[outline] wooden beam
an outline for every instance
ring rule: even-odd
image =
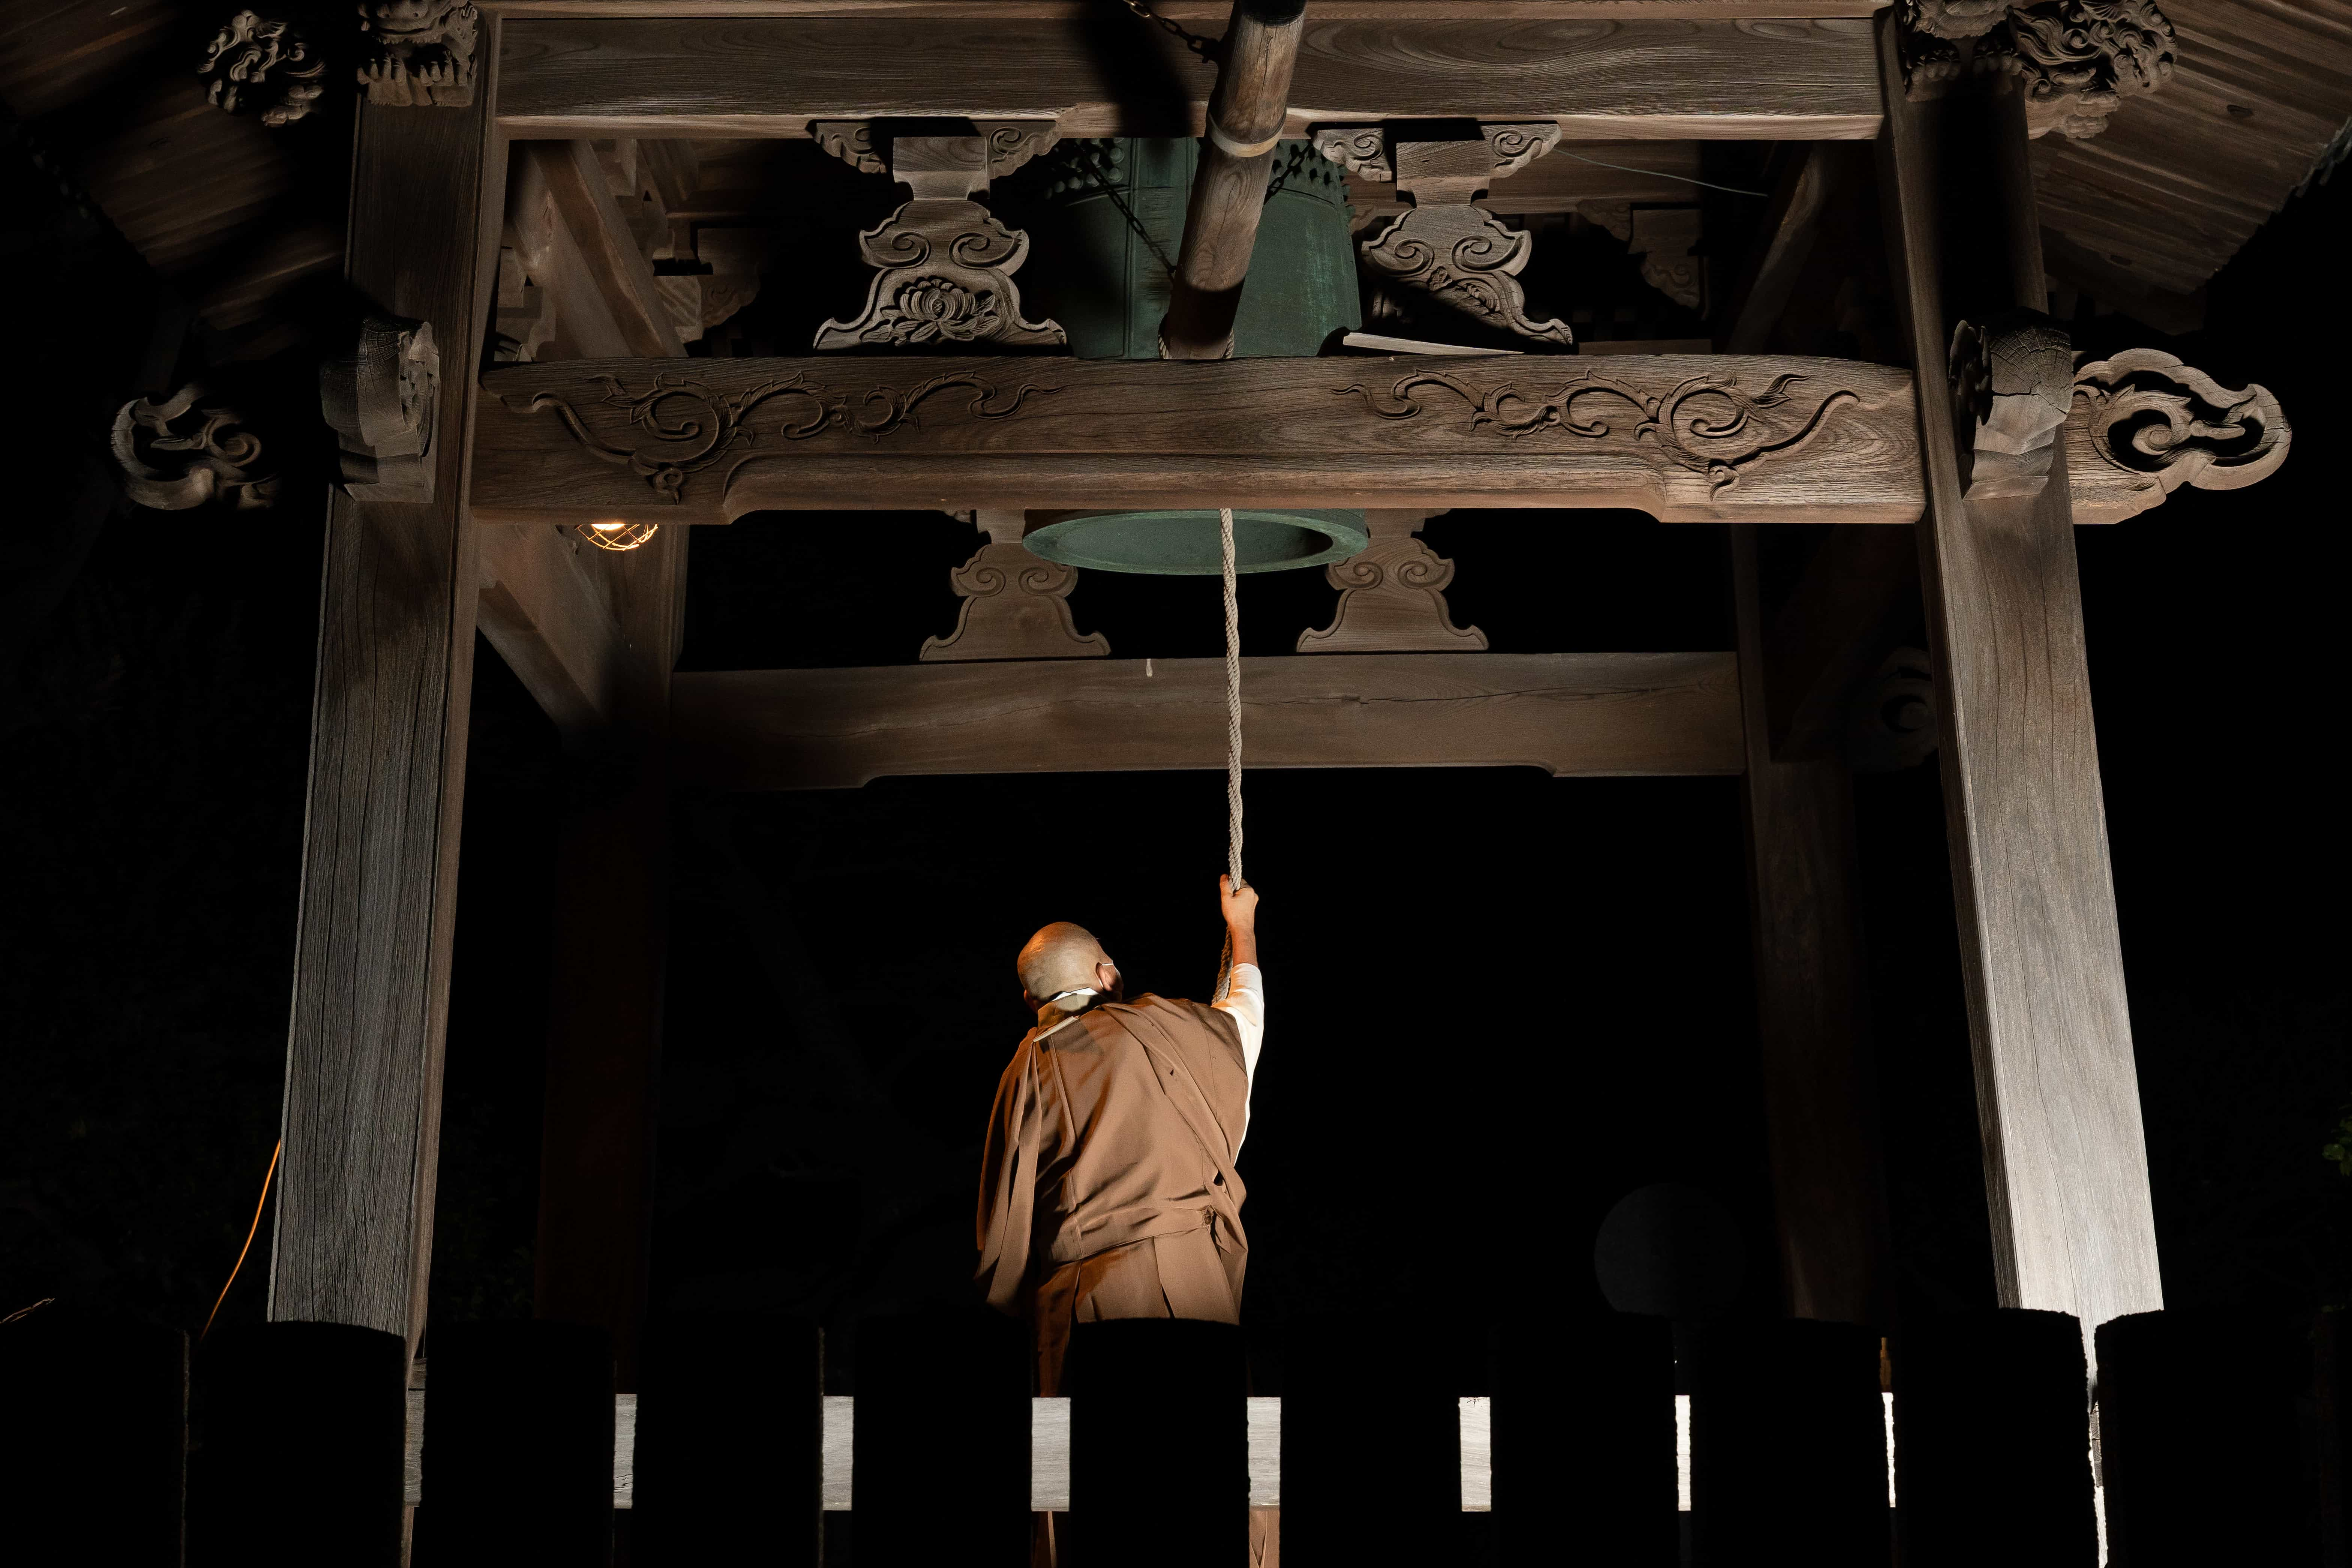
[[[653,358],[685,358],[685,350],[658,295],[652,266],[625,224],[594,147],[587,140],[526,143],[520,149],[526,195],[543,188],[546,201],[571,244],[565,259],[576,259],[576,267],[562,269],[550,282],[560,316],[568,321],[582,313],[583,289],[594,298],[584,315],[609,321],[620,338],[622,354]],[[583,353],[596,353],[602,344],[583,339],[575,344]]]
[[[1732,531],[1746,760],[1744,778],[1759,1037],[1783,1286],[1791,1316],[1884,1324],[1893,1302],[1892,1251],[1856,900],[1851,777],[1842,760],[1775,761],[1767,715],[1765,630],[1752,529]],[[1890,537],[1894,531],[1862,531],[1865,538]]]
[[[1309,0],[1308,16],[1317,20],[1428,21],[1507,20],[1766,20],[1868,17],[1889,0]],[[1076,21],[1098,13],[1097,0],[482,0],[481,9],[511,17],[646,17],[720,18],[887,16],[907,20],[1009,19]],[[1151,7],[1156,15],[1190,26],[1222,23],[1230,13],[1229,0],[1162,0]]]
[[[1725,342],[1727,353],[1744,354],[1761,353],[1812,251],[1821,219],[1841,172],[1840,150],[1823,142],[1801,148],[1780,181],[1762,225],[1761,238],[1736,291],[1731,327]]]
[[[1559,147],[1496,181],[1479,206],[1513,217],[1572,212],[1590,204],[1685,202],[1694,199],[1701,174],[1699,142],[1647,141],[1588,142]],[[1405,207],[1392,181],[1375,181],[1352,172],[1349,177],[1349,203],[1358,220],[1401,212]]]
[[[1620,355],[1594,364],[1569,357],[1508,355],[1190,362],[888,358],[706,361],[683,373],[643,361],[511,365],[490,371],[476,447],[475,507],[483,520],[521,522],[612,519],[715,523],[762,510],[1124,506],[1293,504],[1439,509],[1465,506],[1634,508],[1668,521],[1908,522],[1919,516],[1918,433],[1908,372],[1833,360]],[[688,441],[658,440],[652,425],[697,426]]]
[[[1772,754],[1784,761],[1837,758],[1842,752],[1849,714],[1859,691],[1911,629],[1921,610],[1916,542],[1899,530],[1832,530],[1806,567],[1794,590],[1765,623],[1762,645],[1765,701]]]
[[[416,1338],[423,1330],[431,1246],[441,1086],[475,623],[475,531],[462,503],[475,383],[467,372],[490,310],[503,168],[493,137],[494,72],[485,70],[474,104],[462,108],[359,107],[347,271],[354,289],[393,313],[430,322],[445,349],[430,450],[432,500],[331,499],[328,515],[320,630],[268,1310],[271,1320],[341,1322]],[[490,18],[483,43],[495,58],[499,23]]]
[[[1075,16],[1016,20],[965,10],[952,26],[912,27],[900,16],[519,17],[505,29],[501,124],[519,136],[805,136],[811,120],[919,117],[1057,118],[1062,136],[1202,135],[1214,69],[1144,21],[1098,8]],[[1292,80],[1286,132],[1297,136],[1318,123],[1429,117],[1556,121],[1572,140],[1868,140],[1883,119],[1865,21],[1836,17],[1759,23],[1744,20],[1308,20]]]
[[[564,530],[551,526],[488,529],[480,542],[478,627],[562,733],[569,738],[593,734],[614,721],[613,703],[626,653],[597,563],[583,558],[583,545]]]
[[[2050,454],[2048,481],[2031,496],[1969,495],[1963,483],[1946,364],[1955,315],[1980,321],[2039,300],[2044,284],[2021,104],[1983,78],[1929,105],[1906,100],[1892,26],[1880,41],[1890,118],[1884,155],[1896,279],[1908,309],[1931,504],[1919,542],[1943,731],[1941,752],[1962,962],[1975,1061],[1997,1284],[2002,1305],[2073,1312],[2088,1332],[2115,1316],[2159,1309],[2163,1300],[2092,712],[2064,439]],[[1947,234],[1938,216],[1949,210],[1961,220]]]
[[[680,780],[729,789],[853,788],[884,775],[1217,768],[1225,753],[1222,661],[1126,659],[678,674],[672,681],[676,765]],[[1453,654],[1264,657],[1243,661],[1247,758],[1250,767],[1535,766],[1559,776],[1736,774],[1742,765],[1736,660],[1729,653],[1529,655]]]

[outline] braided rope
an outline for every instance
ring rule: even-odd
[[[1221,563],[1225,634],[1225,667],[1228,720],[1227,795],[1229,820],[1228,864],[1231,885],[1237,889],[1244,885],[1242,871],[1243,826],[1240,654],[1233,511],[1229,507],[1221,509]],[[1230,995],[1233,970],[1232,941],[1228,931],[1213,994],[1213,1001],[1223,1002]]]
[[[1236,889],[1244,885],[1242,869],[1243,839],[1242,751],[1240,657],[1234,517],[1232,508],[1220,509],[1222,568],[1225,646],[1225,676],[1228,721],[1227,795],[1229,816],[1228,863],[1232,884]]]

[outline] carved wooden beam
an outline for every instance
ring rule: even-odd
[[[484,521],[723,521],[761,510],[1192,505],[1207,498],[1247,505],[1633,507],[1667,521],[1911,522],[1923,506],[1910,373],[1889,367],[1811,359],[1622,355],[1598,363],[1503,355],[1198,362],[894,358],[710,361],[676,371],[656,361],[511,365],[490,371],[476,434],[473,510]]]
[[[478,68],[477,57],[482,14],[471,0],[360,0],[361,27],[373,40],[373,57],[359,69],[358,78],[371,104],[387,107],[419,106],[466,106],[473,102]]]
[[[676,777],[718,788],[761,790],[854,787],[887,775],[1213,768],[1223,760],[1226,731],[1223,664],[1215,659],[1022,662],[677,674],[671,684]],[[1244,659],[1243,679],[1251,767],[1532,765],[1559,776],[1733,774],[1743,767],[1736,656],[1726,653],[1549,655],[1402,654]]]
[[[197,74],[207,79],[206,100],[230,113],[253,113],[269,127],[284,126],[306,117],[325,91],[326,62],[291,25],[247,9],[238,12],[213,37]]]
[[[2138,348],[2075,369],[2064,436],[2076,523],[2116,522],[2160,503],[2177,489],[2234,489],[2257,482],[2277,470],[2288,455],[2292,430],[2276,398],[2261,384],[2232,392],[2170,353]]]
[[[519,16],[504,27],[498,109],[513,136],[803,136],[816,121],[898,117],[1057,118],[1063,136],[1202,135],[1213,68],[1142,23],[1122,32],[1097,9],[1021,19],[960,6],[956,26],[912,27],[899,16]],[[1834,16],[1802,21],[1690,20],[1629,6],[1608,22],[1461,20],[1447,11],[1408,21],[1309,17],[1301,38],[1284,133],[1303,136],[1319,123],[1455,116],[1498,121],[1550,121],[1576,139],[1871,139],[1883,119],[1867,23]]]
[[[440,361],[435,334],[430,322],[373,313],[360,325],[353,354],[325,363],[320,374],[325,420],[337,433],[341,489],[355,500],[381,502],[421,503],[434,500],[440,458],[433,445],[439,423]]]

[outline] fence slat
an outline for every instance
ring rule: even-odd
[[[864,1320],[857,1327],[852,1526],[855,1559],[861,1568],[935,1568],[950,1563],[972,1568],[1018,1568],[1029,1561],[1031,1417],[1026,1340],[1018,1323],[977,1305],[972,1309]]]
[[[188,1558],[194,1568],[229,1568],[266,1563],[351,1564],[354,1568],[401,1568],[407,1346],[399,1335],[340,1323],[281,1322],[218,1330],[194,1357]]]
[[[759,1563],[772,1568],[814,1568],[821,1551],[821,1349],[816,1325],[806,1321],[751,1313],[659,1318],[647,1328],[635,1429],[633,1544],[635,1561],[646,1568],[719,1563]]]
[[[423,1500],[417,1514],[418,1568],[509,1568],[521,1562],[558,1568],[589,1568],[611,1562],[615,1408],[611,1340],[603,1328],[550,1321],[446,1324],[432,1331],[426,1431],[422,1457]]]
[[[2315,1498],[2306,1496],[2295,1397],[2303,1369],[2303,1348],[2284,1326],[2239,1312],[2168,1310],[2118,1317],[2097,1329],[2100,1423],[2110,1562],[2116,1568],[2208,1568],[2216,1563],[2315,1563],[2319,1552]]]
[[[1915,1319],[1894,1345],[1900,1528],[1906,1568],[1979,1568],[1996,1561],[2008,1568],[2095,1568],[2098,1553],[2089,1456],[2089,1402],[2081,1325],[2071,1313],[2003,1310]]]
[[[1883,1401],[1880,1397],[1878,1337],[1862,1325],[1794,1320],[1711,1324],[1695,1332],[1691,1400],[1692,1487],[1696,1562],[1703,1568],[1737,1568],[1778,1560],[1795,1548],[1809,1568],[1886,1568],[1890,1559]]]
[[[1454,1561],[1461,1522],[1459,1390],[1427,1327],[1392,1319],[1307,1318],[1287,1324],[1283,1337],[1280,1551],[1288,1568],[1357,1568],[1369,1562],[1442,1563]]]
[[[1234,1325],[1171,1319],[1080,1323],[1075,1329],[1067,1365],[1072,1404],[1071,1512],[1061,1519],[1070,1550],[1062,1561],[1077,1568],[1191,1568],[1246,1562],[1248,1544],[1245,1365],[1241,1331]]]
[[[1674,1340],[1665,1318],[1612,1312],[1509,1324],[1498,1334],[1492,1416],[1494,1523],[1500,1563],[1527,1564],[1559,1557],[1562,1542],[1577,1541],[1590,1562],[1625,1568],[1675,1568],[1680,1555],[1675,1447]]]

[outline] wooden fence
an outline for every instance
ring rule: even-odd
[[[424,1388],[405,1387],[401,1342],[369,1331],[308,1323],[222,1331],[189,1363],[184,1336],[150,1326],[70,1321],[50,1311],[0,1327],[0,1512],[12,1554],[46,1539],[70,1551],[16,1559],[135,1564],[401,1563],[410,1503],[416,1564],[608,1563],[617,1508],[628,1509],[633,1563],[1025,1564],[1035,1511],[1056,1510],[1063,1563],[1181,1568],[1245,1560],[1246,1506],[1279,1506],[1282,1558],[1290,1564],[1580,1563],[1727,1568],[1800,1554],[1813,1568],[2095,1565],[2103,1506],[2109,1559],[2122,1568],[2237,1563],[2345,1568],[2340,1318],[2326,1314],[2307,1340],[2232,1317],[2151,1312],[2103,1326],[2095,1442],[2078,1325],[2063,1315],[2006,1310],[1915,1322],[1884,1362],[1873,1330],[1803,1321],[1685,1326],[1647,1319],[1562,1320],[1496,1338],[1486,1394],[1461,1394],[1458,1363],[1395,1321],[1301,1324],[1283,1339],[1279,1395],[1250,1393],[1239,1330],[1187,1321],[1082,1325],[1071,1351],[1069,1398],[1033,1401],[1018,1330],[984,1313],[871,1321],[857,1326],[853,1393],[826,1393],[816,1329],[778,1319],[716,1318],[656,1324],[641,1394],[616,1396],[602,1334],[559,1323],[455,1324],[436,1331]]]

